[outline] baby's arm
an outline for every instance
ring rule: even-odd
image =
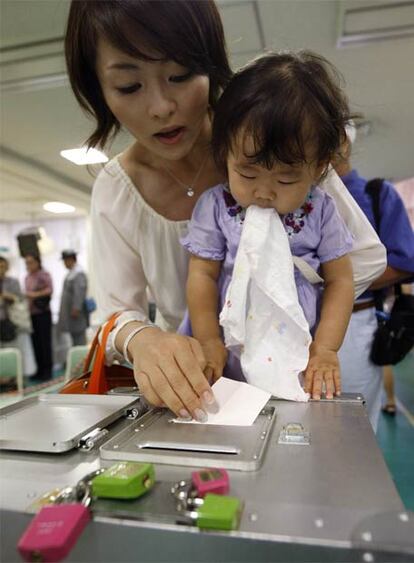
[[[323,381],[325,381],[327,398],[332,398],[334,393],[338,395],[341,389],[340,382],[340,371],[337,353],[343,341],[352,312],[354,297],[353,275],[351,261],[347,254],[337,259],[322,263],[322,276],[325,280],[320,319],[310,351],[310,359],[305,374],[305,389],[312,394],[312,398],[319,399],[321,394]]]
[[[189,266],[189,271],[187,283],[187,299],[193,335],[200,343],[203,349],[207,363],[205,374],[209,381],[213,382],[220,378],[227,359],[227,353],[221,335],[218,316],[218,289],[217,282],[221,268],[221,261],[204,259],[191,254]]]

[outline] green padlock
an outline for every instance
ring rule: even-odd
[[[202,503],[192,515],[196,520],[197,526],[201,529],[233,530],[238,528],[242,510],[243,504],[238,498],[234,497],[213,494],[209,493],[204,498]]]
[[[149,463],[119,462],[107,469],[92,480],[92,495],[101,498],[128,499],[134,499],[141,496],[151,489],[155,481],[155,473],[153,465]]]

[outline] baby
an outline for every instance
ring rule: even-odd
[[[275,53],[262,56],[235,74],[222,96],[215,111],[212,146],[215,159],[227,176],[228,183],[214,187],[201,196],[194,210],[187,236],[181,241],[191,254],[187,287],[189,318],[184,319],[181,330],[196,337],[201,344],[207,361],[206,376],[214,381],[222,375],[235,379],[244,379],[238,358],[226,350],[219,324],[219,316],[231,278],[244,221],[245,209],[252,205],[272,209],[279,214],[287,234],[292,255],[301,258],[323,278],[324,284],[313,284],[295,267],[295,280],[299,301],[312,333],[308,365],[305,371],[305,390],[318,400],[325,381],[327,399],[340,392],[340,370],[337,353],[342,343],[352,311],[354,296],[352,269],[348,253],[352,247],[352,237],[338,213],[333,199],[318,186],[346,136],[345,127],[351,118],[346,98],[339,85],[336,71],[325,58],[308,51],[296,53]]]

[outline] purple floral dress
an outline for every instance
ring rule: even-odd
[[[188,234],[181,239],[181,243],[190,253],[206,259],[223,261],[218,282],[219,292],[219,313],[223,305],[227,289],[231,279],[243,225],[245,211],[235,200],[226,185],[221,184],[203,193],[195,206],[188,230]],[[288,236],[292,255],[300,257],[319,273],[321,264],[345,255],[353,248],[353,238],[338,212],[334,201],[331,196],[318,187],[313,187],[308,195],[304,204],[298,209],[281,217]],[[309,283],[299,270],[295,267],[295,279],[299,300],[311,330],[317,322],[322,286]],[[187,313],[178,331],[183,334],[192,335],[190,320]]]

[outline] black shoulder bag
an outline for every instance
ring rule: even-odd
[[[395,284],[394,289],[396,298],[388,318],[384,315],[378,314],[378,327],[374,335],[370,353],[370,359],[374,364],[382,366],[387,365],[394,365],[401,361],[414,346],[414,296],[410,295],[402,294],[401,288],[401,284]],[[372,201],[375,225],[375,228],[378,234],[380,233],[380,224],[381,220],[380,205],[380,193],[383,183],[383,179],[375,179],[368,182],[365,189],[367,194],[371,197]],[[374,291],[375,308],[379,313],[383,312],[383,293],[380,291]]]

